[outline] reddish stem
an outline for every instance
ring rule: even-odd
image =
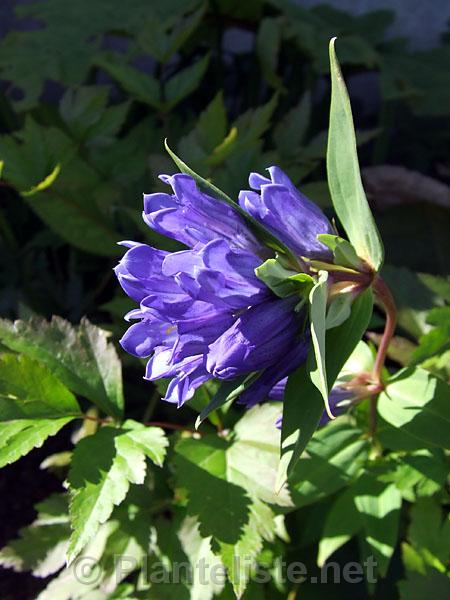
[[[170,429],[175,430],[186,431],[197,434],[201,436],[202,433],[194,429],[186,427],[182,425],[168,422],[149,421],[142,423],[146,426],[160,427],[164,429]],[[96,422],[100,424],[109,424],[113,421],[109,418],[103,418],[91,416],[91,415],[84,414],[82,415],[75,415],[80,418]]]
[[[197,434],[201,436],[202,433],[194,429],[186,427],[182,425],[173,423],[165,422],[154,421],[144,422],[144,425],[149,426],[162,427],[160,428],[167,429],[185,431]]]
[[[385,328],[381,338],[372,373],[373,382],[378,386],[380,392],[384,387],[382,381],[382,371],[386,358],[388,349],[392,338],[394,334],[397,320],[397,311],[394,299],[389,288],[383,280],[378,275],[374,280],[373,287],[375,294],[375,299],[385,312],[386,316]],[[375,438],[377,419],[377,404],[378,394],[370,397],[369,416],[369,432],[371,437]]]
[[[372,374],[375,383],[381,383],[381,375],[390,343],[395,331],[397,319],[397,311],[394,299],[388,286],[378,275],[374,281],[373,287],[375,294],[375,298],[385,311],[386,317],[385,328],[379,346]]]

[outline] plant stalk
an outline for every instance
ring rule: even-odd
[[[376,301],[383,309],[386,315],[386,319],[384,331],[380,341],[372,373],[373,382],[380,387],[380,391],[384,388],[382,380],[382,372],[385,362],[389,346],[395,331],[397,320],[397,310],[393,296],[389,288],[381,277],[377,276],[374,280],[373,286]],[[377,418],[377,406],[378,394],[370,397],[369,416],[369,432],[371,437],[375,438]]]

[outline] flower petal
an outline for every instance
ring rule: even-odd
[[[332,233],[332,227],[328,220],[321,210],[305,196],[298,191],[288,177],[278,167],[269,167],[269,171],[271,178],[270,180],[255,173],[250,174],[249,185],[260,192],[242,190],[239,195],[239,204],[293,250],[302,256],[314,258],[327,258],[331,256],[329,250],[317,240],[317,234]]]
[[[248,373],[266,368],[282,359],[293,345],[297,343],[299,336],[299,316],[293,309],[296,300],[288,299],[281,300],[271,300],[250,308],[243,313],[228,330],[223,333],[215,342],[210,345],[207,360],[207,370],[215,376],[224,379],[230,379],[242,374]]]

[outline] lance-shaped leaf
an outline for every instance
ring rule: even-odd
[[[309,296],[310,304],[310,316],[311,338],[313,346],[314,354],[310,353],[308,357],[310,378],[321,394],[325,404],[325,408],[330,419],[334,419],[328,401],[328,385],[326,369],[326,361],[325,346],[327,295],[327,287],[328,273],[325,271],[321,271],[317,282],[311,291]]]
[[[123,501],[131,483],[143,484],[146,472],[146,457],[161,466],[168,441],[161,429],[153,427],[149,428],[131,421],[126,421],[123,428],[103,427],[94,435],[86,437],[77,444],[73,456],[68,482],[72,497],[70,508],[71,523],[73,531],[68,552],[69,563],[77,556],[96,533],[100,525],[108,520],[114,507]]]
[[[43,363],[72,391],[87,398],[108,414],[120,418],[123,408],[123,397],[121,365],[114,347],[108,343],[106,332],[91,324],[87,319],[83,319],[77,328],[59,317],[53,317],[50,323],[37,317],[26,321],[16,321],[0,320],[0,341],[13,350]]]
[[[36,447],[40,447],[49,436],[54,435],[65,425],[81,413],[78,403],[73,395],[49,370],[46,366],[26,356],[5,354],[0,357],[0,467],[10,464],[29,452]]]
[[[377,228],[370,210],[362,184],[358,160],[354,127],[349,98],[334,48],[335,38],[330,41],[330,61],[332,90],[331,95],[330,118],[327,155],[327,163],[328,183],[334,207],[351,243],[355,248],[359,256],[368,262],[375,270],[379,270],[383,261],[383,248]]]
[[[195,424],[196,430],[204,420],[214,411],[235,399],[250,385],[255,382],[262,372],[256,372],[249,375],[242,375],[230,381],[226,381],[222,382],[217,392],[205,408],[202,409],[200,414],[197,418]]]
[[[53,419],[81,415],[78,403],[73,395],[51,372],[46,366],[26,356],[11,354],[2,354],[0,358],[0,421],[11,421],[21,419]]]
[[[283,407],[283,420],[281,442],[281,458],[277,481],[277,488],[283,486],[289,474],[297,462],[318,425],[323,409],[323,401],[319,389],[311,382],[306,363],[289,377],[285,393]],[[327,387],[331,389],[339,373],[359,341],[367,327],[372,313],[373,301],[372,293],[369,288],[355,300],[352,306],[350,317],[338,327],[328,330],[326,334],[326,346],[327,350],[326,359]]]

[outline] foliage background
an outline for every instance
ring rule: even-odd
[[[385,279],[390,282],[400,310],[398,335],[390,351],[391,369],[413,362],[424,364],[444,379],[448,379],[448,312],[437,312],[448,303],[450,171],[448,156],[448,129],[450,118],[450,39],[448,35],[432,50],[414,51],[408,39],[387,39],[385,33],[395,15],[386,10],[355,17],[325,5],[308,10],[284,0],[208,1],[79,0],[62,4],[56,0],[44,0],[16,7],[17,29],[6,34],[0,42],[0,159],[4,164],[0,190],[0,314],[7,319],[60,316],[76,325],[83,316],[110,332],[115,343],[126,328],[121,316],[130,308],[111,271],[121,253],[116,240],[137,239],[172,251],[177,245],[144,227],[140,217],[142,192],[163,190],[156,174],[175,171],[163,148],[164,137],[193,168],[233,196],[246,185],[247,174],[278,163],[304,191],[327,211],[331,207],[326,184],[325,160],[329,99],[327,44],[330,37],[337,35],[339,56],[350,90],[364,182],[386,249]],[[32,506],[60,488],[65,468],[38,469],[44,457],[71,448],[70,431],[64,429],[42,447],[1,472],[2,546],[35,517]],[[386,579],[377,586],[376,596],[413,598],[407,583],[429,574],[425,567],[414,570],[405,558],[405,543],[418,555],[434,554],[444,565],[446,549],[434,548],[411,530],[416,521],[435,519],[436,506],[448,506],[448,498],[442,484],[411,512],[410,504],[421,495],[412,491],[401,515],[399,540]],[[277,552],[314,564],[326,514],[336,499],[334,488],[306,499],[288,518],[291,542],[278,541],[266,548],[269,562]],[[196,412],[187,406],[181,411],[156,401],[159,392],[142,380],[142,363],[121,352],[127,418],[139,420],[166,421],[192,426]],[[5,570],[0,585],[1,598],[33,598],[46,581]],[[383,321],[375,314],[367,338],[376,345]],[[358,544],[344,546],[340,560],[356,559]],[[327,592],[311,587],[297,597],[312,598]],[[224,417],[232,425],[243,415],[237,408]],[[332,588],[333,598],[347,595],[344,585]],[[351,586],[351,593],[366,597],[365,586]],[[268,589],[268,597],[290,593]]]

